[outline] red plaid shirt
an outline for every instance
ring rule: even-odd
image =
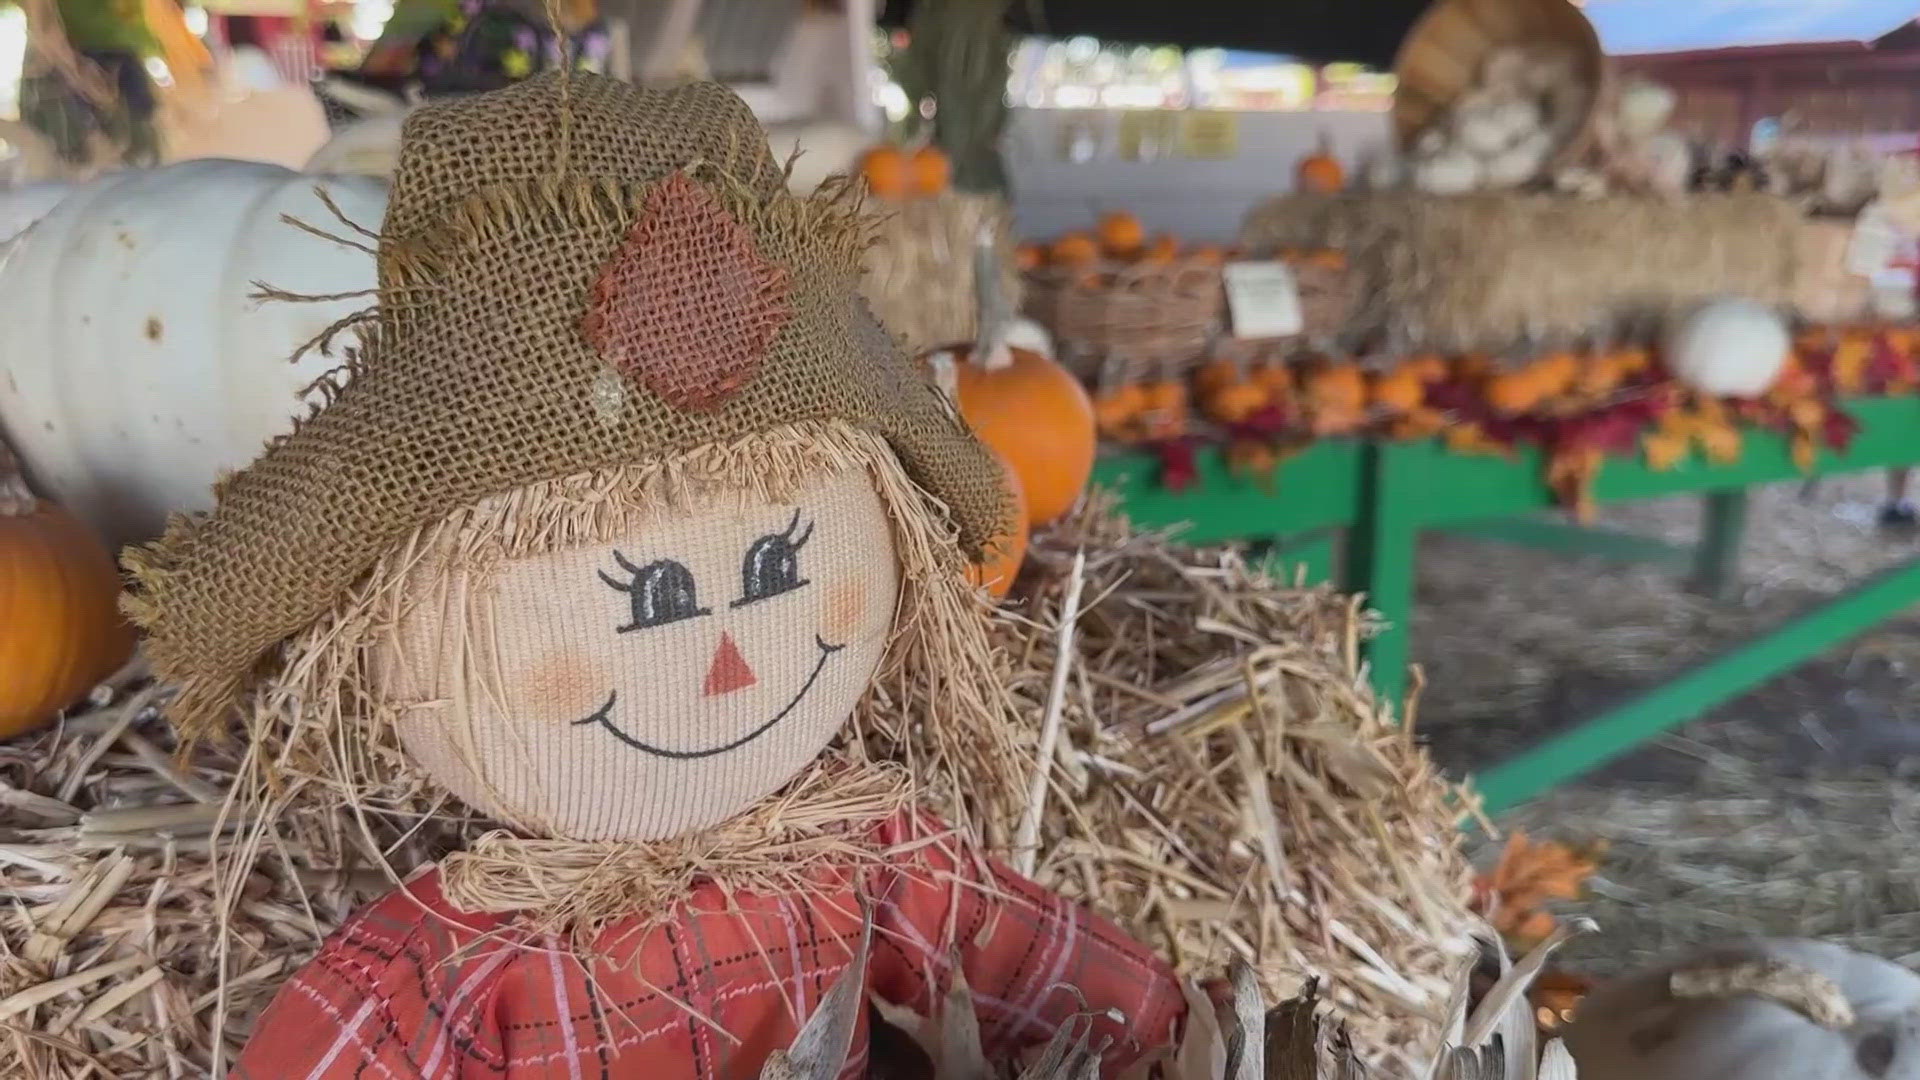
[[[862,929],[855,885],[813,904],[778,896],[723,896],[712,886],[701,887],[674,919],[641,936],[612,925],[600,938],[591,975],[557,940],[514,935],[512,916],[458,915],[444,899],[435,871],[356,913],[287,984],[264,1013],[236,1068],[239,1080],[431,1080],[489,1078],[754,1080],[770,1051],[786,1046],[851,959]],[[1110,1037],[1109,1073],[1172,1041],[1185,1006],[1176,978],[1162,961],[1106,921],[995,864],[978,865],[929,844],[911,856],[911,866],[870,873],[858,889],[873,900],[875,931],[866,979],[868,993],[928,1015],[951,982],[949,957],[958,951],[990,1060],[1046,1039],[1069,1017],[1112,1010],[1126,1022],[1096,1019],[1095,1041]],[[868,1033],[864,1009],[844,1077],[865,1074]],[[880,830],[888,844],[926,833],[904,816]]]

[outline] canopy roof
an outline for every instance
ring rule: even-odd
[[[1604,49],[1611,55],[1628,56],[1706,51],[1719,49],[1816,44],[1870,44],[1920,17],[1920,0],[1586,0],[1583,9],[1597,30]]]

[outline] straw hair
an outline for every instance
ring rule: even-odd
[[[455,563],[429,556],[462,544],[465,558],[509,557],[619,535],[639,516],[695,505],[716,489],[749,488],[775,501],[824,473],[858,469],[871,478],[892,523],[902,585],[893,633],[868,696],[818,763],[751,810],[711,829],[664,841],[582,841],[496,834],[472,855],[452,862],[449,895],[480,910],[525,910],[534,921],[583,933],[616,917],[665,918],[669,900],[696,879],[714,880],[724,888],[805,893],[823,860],[848,865],[885,856],[865,839],[868,829],[918,796],[947,809],[962,830],[973,825],[977,806],[1002,803],[1021,782],[1021,749],[995,669],[986,601],[967,584],[953,529],[943,508],[910,481],[882,438],[848,423],[796,424],[625,469],[547,481],[457,512],[417,532],[380,561],[334,610],[282,648],[277,675],[263,683],[242,716],[248,744],[227,807],[261,843],[285,808],[316,803],[332,808],[362,835],[342,837],[354,847],[380,850],[374,825],[440,816],[467,834],[492,824],[458,805],[404,753],[396,733],[394,711],[375,696],[368,674],[387,636],[421,593],[421,575]],[[897,702],[917,703],[910,723]]]
[[[329,330],[357,329],[363,339],[340,373],[315,385],[317,410],[246,469],[219,486],[211,515],[174,520],[160,541],[124,556],[135,587],[126,610],[145,631],[156,672],[181,688],[172,717],[190,736],[213,732],[269,668],[276,646],[309,626],[412,533],[480,500],[556,478],[608,471],[727,443],[783,425],[838,419],[883,437],[909,478],[943,504],[966,551],[976,552],[1010,520],[1011,502],[996,461],[858,299],[859,255],[868,238],[856,187],[833,183],[810,199],[789,195],[752,114],[733,93],[708,83],[655,92],[585,75],[532,78],[509,89],[424,108],[409,116],[387,216],[377,235],[378,305]]]

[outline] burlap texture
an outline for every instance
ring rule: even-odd
[[[211,731],[283,641],[321,617],[381,555],[417,528],[486,497],[535,481],[602,469],[741,438],[783,424],[840,418],[884,436],[911,478],[950,509],[963,549],[976,554],[1011,509],[995,461],[856,296],[862,233],[856,199],[837,186],[806,200],[789,195],[751,111],[728,90],[707,83],[654,92],[593,76],[551,76],[417,111],[408,121],[378,250],[379,306],[341,380],[323,387],[325,404],[219,489],[210,515],[174,521],[163,538],[124,557],[135,583],[127,611],[145,629],[155,670],[181,687],[172,718],[189,736]],[[650,258],[624,241],[646,221],[650,198],[681,172],[743,228],[758,256],[784,274],[777,331],[736,389],[694,409],[677,406],[590,343],[585,328],[609,260]],[[654,310],[661,338],[686,350],[676,370],[712,363],[723,381],[741,373],[740,357],[713,356],[709,344],[753,335],[719,335],[709,289],[690,302]],[[658,289],[625,294],[662,304]],[[618,318],[630,343],[635,311]],[[665,252],[650,281],[675,264]],[[689,202],[683,189],[662,212]]]

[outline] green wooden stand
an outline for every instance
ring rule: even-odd
[[[1184,538],[1205,543],[1238,540],[1276,540],[1276,557],[1365,596],[1387,625],[1366,647],[1372,683],[1385,700],[1397,700],[1405,693],[1417,541],[1426,530],[1460,533],[1557,550],[1691,567],[1691,586],[1711,596],[1725,596],[1733,585],[1749,486],[1801,477],[1783,437],[1748,431],[1740,462],[1718,466],[1696,457],[1658,473],[1637,459],[1609,459],[1594,482],[1596,501],[1611,503],[1695,493],[1703,495],[1706,510],[1701,540],[1691,551],[1628,534],[1584,529],[1540,518],[1554,509],[1539,453],[1525,450],[1510,457],[1455,454],[1436,442],[1319,444],[1281,464],[1269,485],[1229,475],[1216,454],[1204,457],[1196,486],[1176,495],[1158,488],[1154,464],[1131,454],[1102,462],[1095,481],[1120,493],[1129,516],[1149,528],[1185,524]],[[1481,773],[1475,781],[1490,812],[1510,807],[1625,753],[1650,738],[1748,690],[1920,601],[1920,560],[1914,560],[1812,610]],[[1847,403],[1862,429],[1844,454],[1821,451],[1813,468],[1816,476],[1920,463],[1920,398],[1878,398]],[[1330,537],[1345,534],[1337,553]]]

